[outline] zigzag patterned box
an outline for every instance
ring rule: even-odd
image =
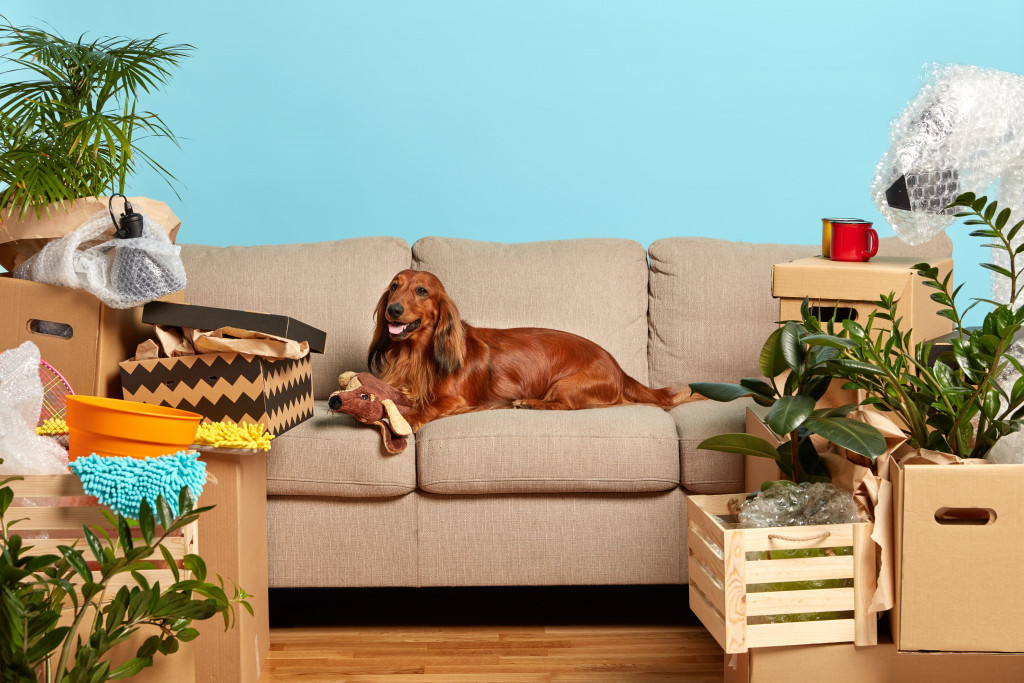
[[[230,353],[219,353],[125,362],[119,363],[124,399],[192,411],[202,415],[209,421],[229,421],[241,424],[263,423],[272,434],[279,435],[313,416],[313,401],[311,363],[309,355],[299,360],[269,361],[258,356]]]

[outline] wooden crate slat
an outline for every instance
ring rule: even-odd
[[[870,610],[877,582],[874,543],[871,538],[873,531],[873,525],[855,525],[853,542],[855,563],[854,570],[855,634],[855,644],[859,646],[877,645],[877,613]]]
[[[725,585],[725,570],[723,557],[712,548],[705,540],[696,534],[688,534],[687,538],[688,554],[695,557],[698,561],[708,568],[721,584]]]
[[[723,618],[720,614],[716,613],[714,609],[704,598],[700,592],[694,585],[689,585],[689,603],[691,611],[697,616],[705,627],[723,649],[726,649],[725,628]]]
[[[733,530],[725,533],[724,553],[725,565],[725,578],[724,582],[726,606],[725,619],[727,652],[736,652],[748,647],[746,639],[747,618],[746,603],[746,556],[743,540],[744,531]]]
[[[748,625],[747,630],[747,648],[768,647],[853,641],[855,628],[853,618],[833,620],[772,624]]]
[[[705,597],[708,603],[721,613],[725,615],[725,588],[718,584],[708,570],[691,555],[688,565],[690,584],[695,585]]]
[[[752,561],[746,563],[746,584],[754,584],[825,579],[833,579],[854,578],[854,556],[836,556],[832,557],[802,558]]]
[[[12,481],[8,485],[13,491],[15,498],[22,497],[30,498],[39,497],[76,497],[85,495],[79,478],[71,473],[63,475],[23,475],[22,480]]]
[[[830,611],[853,611],[854,605],[854,588],[832,588],[828,589],[815,589],[748,593],[746,601],[747,616],[757,616]]]
[[[725,495],[700,495],[690,496],[688,500],[692,501],[710,517],[714,518],[718,525],[723,523],[716,518],[720,515],[726,516],[731,514],[729,507],[729,501],[732,499],[742,502],[745,496],[744,494],[727,494]]]
[[[717,517],[710,516],[703,511],[698,502],[694,500],[698,496],[692,496],[687,500],[688,510],[687,518],[689,525],[697,527],[709,539],[715,543],[721,548],[724,543],[724,529]]]
[[[107,509],[96,506],[52,507],[24,506],[26,507],[10,507],[5,517],[10,520],[20,520],[14,528],[18,531],[32,530],[75,529],[80,529],[83,524],[103,527],[109,529],[110,525],[101,514],[101,510]]]
[[[24,539],[25,546],[31,546],[33,555],[52,554],[59,554],[58,545],[72,546],[83,552],[87,561],[92,561],[93,557],[84,538],[55,538],[51,539]],[[172,557],[177,560],[183,559],[186,554],[195,552],[187,547],[185,536],[166,538],[163,544],[170,552]],[[163,560],[162,554],[158,551],[151,556],[148,560]],[[105,540],[101,540],[105,545]]]
[[[762,528],[744,529],[745,544],[747,551],[759,551],[793,549],[844,547],[853,545],[853,525],[847,524],[806,526],[787,528]]]

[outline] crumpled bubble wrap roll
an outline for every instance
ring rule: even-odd
[[[40,355],[38,348],[31,342],[25,342],[18,347],[0,353],[0,458],[4,459],[0,467],[0,474],[58,474],[67,472],[68,455],[66,451],[50,437],[37,435],[35,429],[39,418],[43,400],[43,388],[39,373]]]
[[[994,182],[1001,181],[997,195],[1002,205],[1023,210],[1024,187],[1018,186],[1024,177],[1024,75],[973,66],[930,64],[924,68],[922,88],[897,119],[890,124],[890,147],[878,164],[872,186],[873,201],[898,236],[909,245],[923,244],[953,223],[955,211],[943,209],[963,192],[986,193]],[[911,211],[891,208],[886,201],[886,192],[901,176],[905,176]]]

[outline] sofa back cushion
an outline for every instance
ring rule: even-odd
[[[495,328],[534,327],[552,328],[578,334],[599,344],[612,354],[625,372],[644,383],[648,380],[647,343],[648,270],[645,251],[640,243],[625,239],[581,239],[508,244],[452,238],[424,237],[412,246],[415,267],[437,275],[458,307],[463,320],[474,326]]]
[[[820,245],[753,244],[698,237],[678,237],[658,240],[650,245],[650,374],[652,386],[669,385],[680,389],[694,381],[715,381],[736,382],[742,378],[759,376],[758,358],[762,345],[779,321],[779,302],[772,297],[772,265],[820,254]],[[891,256],[951,256],[953,244],[944,233],[923,245],[911,247],[894,237],[880,240],[879,254]]]
[[[366,357],[373,330],[373,310],[379,298],[396,272],[411,267],[411,251],[404,239],[391,237],[363,237],[329,242],[242,247],[217,247],[188,244],[182,245],[182,255],[186,268],[188,286],[185,294],[187,303],[287,315],[325,331],[328,335],[324,355],[312,354],[314,398],[321,399],[338,389],[337,376],[345,370],[363,371],[367,369]]]

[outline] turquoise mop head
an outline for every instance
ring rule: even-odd
[[[142,500],[146,500],[153,511],[157,510],[157,496],[162,495],[177,517],[179,492],[185,485],[190,489],[193,499],[197,501],[207,480],[205,463],[198,460],[198,453],[180,451],[174,454],[141,459],[129,457],[107,457],[94,454],[74,460],[69,465],[71,471],[81,479],[85,493],[96,498],[116,513],[131,519],[138,519]]]

